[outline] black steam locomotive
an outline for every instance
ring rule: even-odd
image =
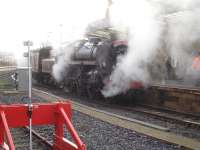
[[[80,95],[85,94],[91,96],[99,94],[103,87],[109,79],[108,79],[116,64],[117,58],[118,56],[123,55],[127,52],[127,42],[125,39],[117,37],[115,31],[100,31],[87,34],[86,39],[78,40],[69,44],[64,48],[62,53],[58,56],[52,56],[52,47],[44,47],[40,49],[33,51],[31,55],[32,71],[33,77],[39,82],[46,84],[56,85],[63,88],[69,92],[74,92],[80,94]],[[65,56],[64,53],[68,53],[69,48],[73,50],[70,56],[70,60],[64,66],[62,74],[62,78],[58,83],[54,78],[52,74],[53,72],[53,65],[58,63],[60,56]]]

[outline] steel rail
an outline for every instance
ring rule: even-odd
[[[47,145],[52,148],[53,146],[53,144],[46,140],[47,139],[43,137],[38,133],[36,133],[38,132],[32,129],[31,132],[32,130],[32,134],[40,140]],[[30,129],[29,127],[25,127],[25,128],[29,133]]]
[[[166,112],[162,112],[162,109],[161,111],[149,110],[144,110],[141,108],[127,108],[127,110],[132,111],[133,111],[146,114],[149,115],[155,116],[156,117],[163,118],[168,120],[172,120],[176,122],[179,122],[184,124],[191,125],[195,126],[200,127],[200,122],[198,121],[193,120],[190,118],[185,118],[182,116],[173,116],[178,114],[174,114],[170,113],[170,115],[166,113],[168,112],[164,111]]]
[[[182,111],[178,111],[167,108],[156,106],[144,104],[136,103],[138,105],[142,107],[143,107],[156,110],[160,111],[167,112],[174,114],[182,115],[195,118],[199,117],[200,119],[200,113],[199,115],[195,113],[184,112]]]
[[[30,134],[29,133],[30,129],[27,127],[21,127],[23,128],[18,128],[16,132],[14,128],[12,131],[11,131],[14,138],[15,140],[16,138],[20,139],[20,143],[19,140],[17,141],[14,140],[16,150],[17,149],[24,149],[25,147],[29,147],[29,144],[26,137],[28,136],[24,135],[24,133]],[[42,142],[43,144],[48,146],[50,150],[51,148],[52,150],[52,144],[49,142],[43,137],[33,130],[32,131],[32,132],[35,138],[36,138],[40,141],[35,142],[37,141],[34,141],[33,144],[38,146],[39,147]]]

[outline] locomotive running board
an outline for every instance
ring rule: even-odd
[[[71,122],[72,115],[71,104],[72,103],[67,102],[63,103],[59,102],[60,103],[49,103],[41,104],[37,103],[33,104],[32,115],[32,125],[55,125],[54,140],[53,146],[53,150],[86,150],[86,147],[79,137]],[[0,105],[0,146],[4,149],[15,150],[14,143],[9,128],[11,128],[24,127],[29,125],[29,107],[28,105],[20,104],[14,104],[12,105]],[[65,124],[66,128],[70,134],[75,143],[73,143],[64,138],[64,126]]]

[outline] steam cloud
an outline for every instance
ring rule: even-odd
[[[57,52],[57,61],[53,66],[53,75],[55,79],[59,82],[63,79],[65,71],[65,69],[64,69],[66,65],[65,60],[62,54],[64,53],[61,52]]]
[[[68,14],[65,15],[69,17],[63,18],[67,20],[67,24],[63,25],[63,33],[62,37],[65,41],[65,43],[71,43],[77,40],[80,40],[84,35],[89,23],[102,19],[105,15],[105,12],[107,4],[107,0],[86,0],[82,1],[78,0],[74,0],[68,5],[71,5]],[[58,48],[57,53],[57,62],[54,64],[53,69],[53,75],[58,82],[62,81],[63,78],[66,74],[67,68],[71,60],[71,55],[73,52],[73,46],[69,44],[70,45]]]
[[[199,12],[200,4],[199,0],[154,0],[129,0],[125,1],[121,0],[114,0],[111,10],[111,18],[114,25],[122,26],[129,29],[129,38],[128,40],[129,46],[127,54],[118,60],[117,64],[110,77],[110,82],[106,85],[102,91],[102,94],[107,97],[121,93],[127,90],[131,81],[141,81],[145,86],[152,81],[151,71],[162,80],[165,79],[165,75],[167,70],[165,65],[169,56],[176,70],[175,74],[181,78],[186,78],[189,76],[195,76],[191,69],[192,56],[192,52],[200,47],[198,44],[200,40],[200,10]],[[151,70],[149,70],[149,66],[151,66]]]
[[[71,55],[73,52],[73,47],[70,45],[67,46],[63,48],[60,48],[59,52],[58,50],[57,53],[57,62],[54,64],[53,69],[53,75],[55,79],[59,82],[62,81],[62,80],[66,74],[66,70],[68,65],[71,60]]]

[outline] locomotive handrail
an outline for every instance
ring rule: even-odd
[[[86,150],[85,144],[82,142],[73,126],[71,122],[72,113],[71,112],[71,104],[68,102],[63,103],[59,102],[61,103],[39,104],[33,104],[32,115],[32,124],[35,125],[45,125],[50,124],[55,125],[54,139],[53,148],[55,150]],[[0,105],[0,146],[4,149],[15,150],[15,149],[12,137],[9,128],[10,127],[14,128],[27,126],[29,123],[28,109],[28,105],[20,104],[15,104],[13,105]],[[69,141],[65,138],[64,137],[64,125],[66,125],[66,127],[69,132],[75,143],[75,144]],[[7,145],[6,143],[7,140]]]

